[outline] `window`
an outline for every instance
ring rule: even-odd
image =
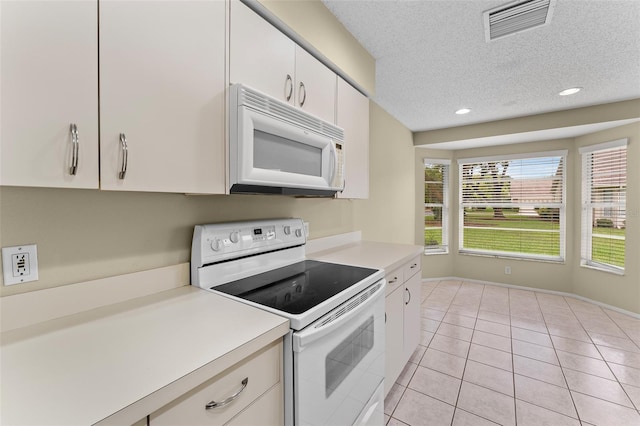
[[[625,265],[626,187],[627,139],[602,144],[580,148],[582,159],[582,205],[581,264],[613,272],[623,273]]]
[[[566,151],[552,152],[458,160],[459,164],[460,200],[459,209],[459,245],[461,253],[467,253],[557,261],[565,261],[565,177]]]
[[[424,238],[425,254],[440,253],[448,253],[448,230],[449,194],[448,196],[450,162],[447,160],[436,160],[424,159]]]

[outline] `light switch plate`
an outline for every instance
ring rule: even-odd
[[[37,246],[34,244],[30,245],[26,245],[2,248],[3,271],[4,285],[11,285],[38,280]]]

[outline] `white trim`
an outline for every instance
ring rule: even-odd
[[[445,159],[427,158],[423,158],[423,164],[439,164],[451,166],[451,160],[449,159]]]
[[[13,295],[0,298],[0,331],[3,332],[70,315],[148,295],[176,288],[190,284],[190,274],[189,263],[182,263],[176,265],[99,279],[95,280]]]
[[[623,138],[625,139],[621,139],[607,142],[594,145],[585,146],[579,148],[579,153],[582,154],[589,153],[597,151],[621,147],[628,145],[628,138]]]
[[[492,285],[529,291],[558,295],[566,297],[570,297],[597,305],[601,307],[640,319],[640,314],[598,301],[573,293],[544,289],[509,284],[457,277],[438,277],[434,278],[423,278],[421,283],[436,281],[446,281],[450,280],[475,283],[485,285]]]
[[[560,156],[566,158],[569,150],[557,150],[555,151],[537,152],[514,154],[481,157],[469,158],[463,158],[457,159],[458,164],[463,164],[481,162],[494,162],[506,160],[528,159],[533,158],[556,157]]]

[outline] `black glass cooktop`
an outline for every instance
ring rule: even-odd
[[[310,309],[376,272],[375,269],[364,268],[323,262],[318,261],[306,260],[284,267],[232,282],[214,287],[212,289],[288,313],[293,314],[300,314]]]

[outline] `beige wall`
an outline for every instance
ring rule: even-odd
[[[369,240],[413,244],[415,239],[415,199],[414,150],[412,142],[412,133],[398,121],[373,102],[370,102],[370,192],[368,200],[353,200],[357,227],[362,231],[363,238]]]
[[[575,154],[579,160],[578,148],[581,147],[624,138],[628,138],[627,157],[627,198],[625,275],[620,276],[579,266],[580,258],[580,223],[576,216],[573,232],[574,255],[571,259],[573,270],[574,293],[628,310],[640,313],[640,122],[629,125],[592,134],[580,137],[575,140]],[[577,215],[580,215],[580,187],[573,194]],[[575,167],[573,179],[576,183],[581,181],[581,172],[580,167]]]

